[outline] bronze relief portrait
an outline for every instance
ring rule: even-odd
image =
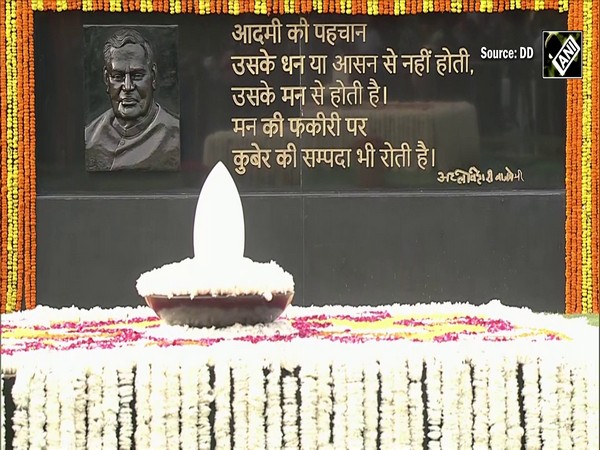
[[[179,98],[177,76],[176,26],[149,26],[141,27],[117,26],[86,26],[84,35],[86,47],[85,88],[87,99],[85,137],[85,153],[86,169],[91,172],[128,170],[151,171],[174,171],[180,168],[180,153]]]

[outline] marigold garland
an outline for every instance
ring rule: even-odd
[[[5,20],[6,34],[6,69],[7,125],[6,129],[7,145],[7,175],[6,179],[7,191],[7,205],[8,235],[6,243],[8,251],[8,259],[7,264],[8,268],[6,298],[6,308],[8,312],[21,309],[17,301],[18,271],[18,255],[19,251],[18,242],[19,228],[18,230],[19,214],[18,206],[19,192],[18,180],[19,172],[18,135],[18,122],[17,53],[18,41],[17,37],[16,22],[11,19],[16,17],[17,11],[17,5],[15,1],[8,1]]]
[[[591,147],[591,134],[592,130],[591,119],[591,105],[592,51],[592,11],[588,4],[584,4],[582,14],[583,44],[582,53],[583,71],[582,88],[583,92],[582,99],[582,172],[581,177],[582,219],[582,258],[581,262],[582,272],[582,313],[592,313],[592,244],[591,240],[592,232],[591,228],[592,208]]]
[[[24,117],[26,134],[25,167],[25,188],[26,202],[25,215],[27,219],[25,226],[27,233],[25,241],[25,298],[27,310],[36,306],[36,253],[37,249],[36,226],[36,176],[35,153],[35,119],[34,96],[34,34],[33,11],[24,7],[23,12],[26,25],[25,41],[23,44],[27,51],[25,58],[26,64],[24,71],[25,75],[25,94],[26,104],[24,110]]]
[[[566,149],[570,160],[566,167],[566,177],[570,180],[569,189],[570,193],[566,209],[570,220],[565,241],[570,241],[570,248],[568,265],[566,269],[566,283],[569,287],[569,296],[566,300],[566,313],[582,313],[582,298],[581,255],[582,237],[581,190],[582,141],[581,136],[582,123],[581,119],[582,105],[581,101],[582,91],[582,79],[568,80],[569,91],[567,98],[567,127],[570,131],[567,136]],[[568,28],[572,30],[580,30],[582,25],[581,14],[581,4],[569,7]]]
[[[1,137],[1,169],[2,173],[1,196],[1,259],[0,286],[0,312],[10,312],[22,309],[24,303],[26,308],[35,307],[35,164],[34,139],[35,127],[32,97],[33,89],[33,8],[45,6],[38,1],[30,3],[13,0],[2,1],[0,20],[0,81],[3,93],[0,105]],[[57,3],[51,8],[63,10],[69,5],[65,3]]]
[[[575,230],[573,200],[577,178],[575,169],[574,152],[574,139],[573,139],[575,124],[573,123],[574,113],[574,107],[573,103],[574,93],[574,80],[567,80],[567,87],[566,116],[566,145],[565,168],[566,211],[565,232],[565,287],[566,313],[574,313],[576,304],[575,297],[575,286],[576,276],[573,272],[574,265],[573,258],[575,252],[576,244],[573,239],[576,235],[576,228]],[[571,28],[572,24],[572,16],[568,17],[568,27]]]
[[[600,289],[598,285],[600,282],[600,234],[600,143],[598,134],[600,133],[600,99],[599,101],[600,89],[600,7],[596,6],[591,8],[592,14],[590,25],[591,31],[590,46],[592,54],[590,60],[591,67],[590,69],[592,78],[591,83],[591,109],[592,113],[591,146],[592,157],[591,166],[591,185],[592,207],[591,224],[592,236],[591,240],[592,246],[591,250],[592,264],[592,312],[599,312],[599,305]]]
[[[598,262],[599,245],[598,238],[598,195],[598,30],[598,3],[579,1],[570,5],[569,9],[568,26],[570,30],[583,30],[582,60],[583,64],[583,77],[579,80],[569,80],[567,95],[567,112],[566,171],[565,175],[566,189],[566,264],[566,313],[582,313],[598,312],[599,273]],[[559,10],[568,6],[565,2],[558,2]]]
[[[24,228],[23,224],[24,220],[24,214],[20,213],[24,208],[24,150],[23,139],[24,133],[23,120],[24,114],[19,114],[19,118],[16,129],[17,133],[17,140],[16,145],[18,160],[16,165],[17,171],[17,191],[18,195],[17,206],[17,223],[16,227],[17,231],[17,277],[24,273],[23,268]],[[24,58],[23,45],[16,45],[16,60],[17,87],[16,97],[19,107],[24,107],[24,95],[25,91],[23,83],[24,82],[23,71]],[[16,34],[17,42],[23,42],[23,36],[22,9],[18,9],[16,19]],[[23,283],[17,280],[15,296],[18,302],[22,300]]]
[[[64,11],[68,10],[124,12],[128,11],[207,14],[220,13],[237,15],[243,13],[262,14],[321,13],[387,15],[399,15],[436,12],[473,12],[488,13],[512,10],[549,10],[568,11],[568,29],[583,30],[583,79],[567,82],[567,115],[565,179],[566,197],[565,242],[565,305],[567,313],[584,312],[598,312],[600,280],[600,158],[598,148],[599,112],[599,3],[589,0],[508,0],[29,0],[0,0],[0,84],[6,94],[0,97],[0,164],[1,168],[0,229],[1,244],[0,261],[0,313],[21,310],[23,300],[27,309],[34,307],[36,302],[36,220],[35,199],[36,193],[34,84],[33,11]]]

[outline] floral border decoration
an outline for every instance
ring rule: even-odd
[[[206,448],[233,449],[241,448],[378,449],[419,448],[573,448],[598,449],[599,436],[598,328],[587,324],[583,318],[570,319],[507,306],[495,301],[482,305],[438,303],[376,307],[329,306],[319,307],[288,307],[281,318],[270,324],[210,329],[163,325],[149,307],[93,309],[39,307],[9,315],[0,326],[2,361],[0,383],[7,383],[7,396],[0,395],[0,404],[14,403],[12,448]],[[463,321],[461,340],[420,342],[389,330],[424,331],[432,325],[440,334],[454,328],[445,318],[450,316]],[[63,341],[64,348],[28,349],[20,332],[41,341],[54,334],[53,343]],[[106,338],[107,347],[93,337],[99,334],[119,333],[123,339]],[[331,339],[330,328],[337,328],[348,340]],[[93,345],[70,345],[75,338]],[[10,447],[6,432],[0,444]],[[505,335],[512,340],[485,339]],[[482,327],[482,333],[471,334],[473,329]],[[535,331],[531,336],[522,335],[524,330]],[[378,332],[390,339],[377,339]],[[146,342],[137,339],[143,333]]]
[[[0,0],[0,85],[4,94],[0,97],[0,161],[1,165],[0,200],[0,313],[33,308],[36,303],[36,190],[34,72],[33,12],[70,10],[120,12],[138,11],[145,12],[212,14],[287,14],[326,13],[382,15],[402,15],[433,12],[450,13],[470,12],[491,13],[513,10],[549,10],[568,11],[568,29],[583,31],[583,78],[567,81],[566,142],[566,163],[565,178],[566,200],[565,243],[565,308],[567,313],[597,313],[600,287],[600,204],[599,99],[599,3],[590,0],[457,0]]]

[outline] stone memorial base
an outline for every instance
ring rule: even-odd
[[[289,307],[281,318],[271,324],[213,329],[197,329],[164,325],[147,307],[84,310],[40,308],[3,317],[1,330],[2,386],[1,447],[26,448],[250,449],[267,448],[337,449],[472,448],[598,448],[599,434],[598,329],[581,320],[541,314],[492,302],[479,307],[465,304],[394,305],[377,307]]]

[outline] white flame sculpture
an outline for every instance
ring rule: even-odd
[[[199,196],[195,213],[193,236],[194,258],[198,260],[208,259],[217,264],[225,264],[241,260],[244,256],[245,240],[245,227],[243,209],[240,196],[235,183],[227,168],[222,162],[218,162],[209,174],[203,186]]]
[[[207,177],[199,195],[195,213],[193,232],[193,245],[194,257],[171,263],[141,274],[136,283],[137,291],[142,297],[155,296],[177,297],[228,296],[262,295],[269,302],[275,294],[286,294],[294,292],[294,278],[273,261],[266,263],[255,262],[244,256],[245,246],[245,227],[242,203],[235,183],[224,163],[218,162]]]

